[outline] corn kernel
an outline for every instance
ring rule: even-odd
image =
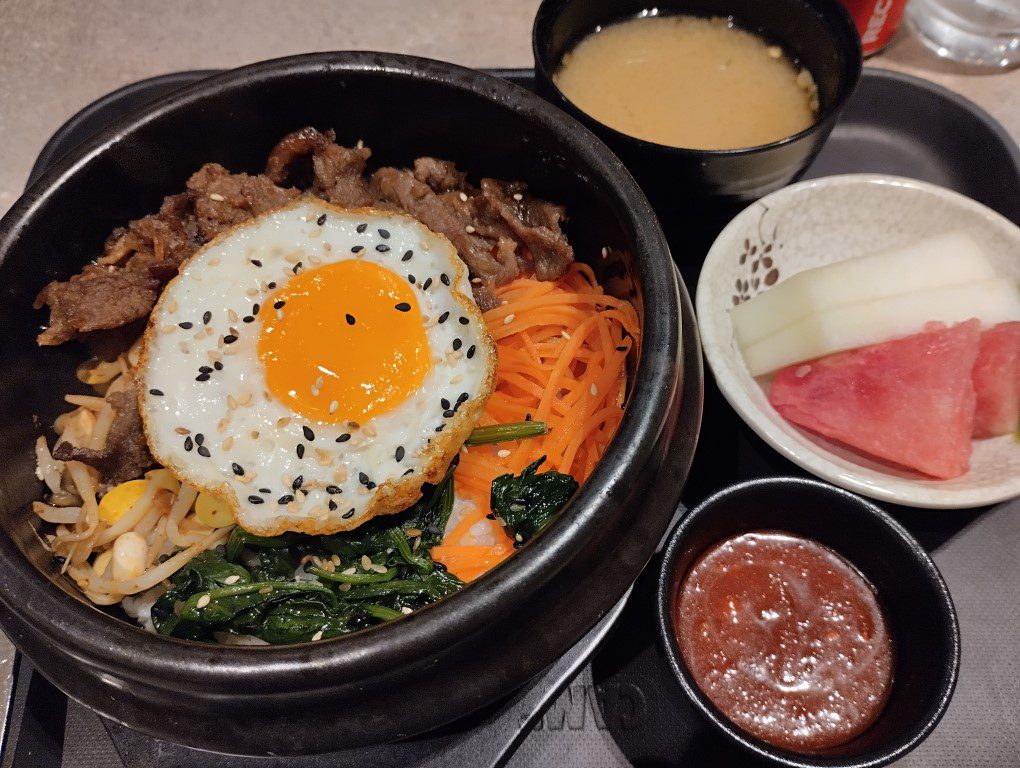
[[[195,510],[198,520],[203,524],[213,528],[219,528],[234,524],[234,518],[228,505],[221,499],[203,490],[198,496],[195,503]]]
[[[122,483],[116,486],[104,495],[99,504],[99,516],[102,521],[112,525],[136,503],[146,490],[147,480],[137,479]]]

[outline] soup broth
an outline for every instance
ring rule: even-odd
[[[585,38],[565,56],[553,81],[571,102],[597,120],[625,134],[664,145],[695,149],[736,149],[770,143],[798,133],[814,124],[818,107],[817,90],[809,71],[797,68],[781,49],[723,19],[680,16],[638,18],[609,26]]]

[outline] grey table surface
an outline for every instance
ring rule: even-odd
[[[471,66],[530,66],[530,25],[538,0],[262,0],[88,0],[0,0],[0,214],[8,208],[19,195],[33,160],[47,138],[68,117],[90,101],[128,82],[167,71],[227,67],[303,51],[350,49],[392,50],[445,59]],[[1013,502],[981,518],[937,550],[935,558],[955,596],[963,628],[964,655],[961,682],[946,718],[929,740],[901,764],[905,765],[1002,766],[1000,755],[1012,755],[1020,766],[1020,600],[1015,599],[1020,573],[1020,502]],[[541,727],[532,732],[509,764],[515,768],[545,765],[619,766],[628,764],[606,730],[591,693],[591,675],[586,669],[546,714]],[[962,93],[991,113],[1015,138],[1020,137],[1020,70],[990,73],[974,71],[932,58],[908,32],[902,30],[891,47],[868,63],[921,75]],[[118,766],[120,762],[97,716],[73,703],[68,712],[64,764],[76,768]],[[13,647],[0,636],[0,701],[5,700],[2,684],[9,684]],[[994,661],[976,668],[972,662],[979,654]]]

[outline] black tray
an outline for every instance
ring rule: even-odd
[[[498,765],[507,761],[523,740],[525,746],[513,760],[515,767],[549,765],[557,754],[564,764],[577,765],[755,765],[708,731],[673,682],[655,641],[651,602],[654,562],[637,584],[615,629],[581,676],[594,686],[556,701],[552,716],[542,721],[544,711],[579,670],[622,613],[619,608],[543,676],[513,698],[440,733],[402,744],[306,759],[279,761],[280,766],[370,764],[381,766],[404,764],[443,766]],[[867,68],[861,84],[821,155],[808,170],[806,178],[850,172],[882,172],[918,178],[960,191],[1020,223],[1020,151],[1001,127],[970,102],[924,80]],[[804,475],[757,438],[726,404],[711,380],[706,383],[704,428],[684,499],[689,504],[736,480],[769,475]],[[5,766],[59,765],[66,701],[37,675],[31,683],[22,662]],[[212,73],[186,71],[132,84],[95,102],[66,123],[44,148],[31,174],[34,179],[47,165],[123,112]],[[126,766],[176,765],[201,766],[268,765],[270,760],[236,760],[186,750],[106,723],[113,744]],[[914,510],[886,506],[932,551],[988,512]],[[695,288],[700,261],[697,243],[711,240],[714,233],[670,231],[669,221],[663,222],[688,287]],[[494,72],[529,89],[534,86],[531,70],[498,70]],[[576,711],[589,706],[588,692],[593,690],[602,712],[574,723]],[[618,749],[586,749],[585,743],[603,743],[594,730],[608,731]],[[981,660],[968,660],[966,644],[961,689],[967,686]],[[1004,689],[1002,699],[1014,708],[1003,720],[1017,731],[1016,699]],[[985,765],[1014,765],[1015,750],[1002,752]],[[544,722],[544,726],[524,742],[530,728]],[[964,764],[950,754],[946,765]],[[1013,646],[1020,627],[1013,623]]]

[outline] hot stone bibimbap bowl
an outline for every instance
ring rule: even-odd
[[[33,184],[0,222],[0,321],[9,358],[0,377],[0,402],[5,428],[0,436],[0,524],[0,625],[42,673],[70,696],[117,722],[153,735],[207,750],[254,754],[299,754],[396,740],[439,727],[509,694],[565,652],[617,602],[645,565],[670,521],[689,467],[700,422],[701,373],[695,331],[681,333],[681,312],[691,306],[653,212],[626,169],[593,134],[541,99],[494,77],[445,63],[396,55],[361,52],[311,54],[257,64],[212,77],[134,112],[64,158]],[[155,209],[206,161],[256,174],[278,138],[305,125],[335,129],[342,144],[364,139],[374,149],[373,163],[405,165],[424,153],[453,160],[475,178],[488,175],[525,181],[536,194],[567,206],[567,232],[579,258],[589,262],[603,283],[635,304],[641,321],[641,344],[629,363],[629,402],[618,433],[596,469],[552,525],[504,563],[451,597],[397,620],[331,640],[287,646],[242,647],[201,644],[146,633],[114,611],[95,607],[52,567],[29,506],[42,493],[35,475],[33,441],[63,408],[62,395],[79,387],[73,372],[87,352],[74,344],[41,348],[34,341],[45,315],[31,308],[34,295],[52,278],[66,279],[99,253],[110,230]]]

